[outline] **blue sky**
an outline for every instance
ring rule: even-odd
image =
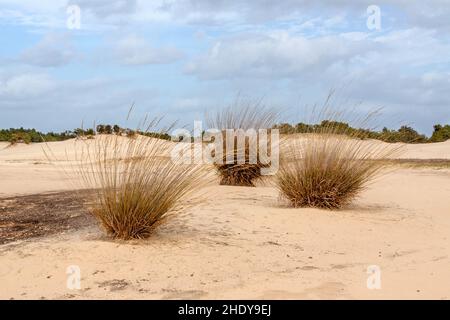
[[[266,104],[284,110],[284,121],[302,121],[303,106],[323,102],[330,89],[337,89],[338,95],[349,98],[335,100],[353,106],[362,102],[361,111],[381,107],[385,108],[379,124],[394,127],[407,123],[430,135],[434,123],[450,123],[450,2],[442,0],[419,1],[395,0],[366,1],[334,0],[317,2],[302,0],[269,1],[215,0],[96,0],[0,0],[0,110],[0,127],[34,127],[44,131],[69,129],[94,122],[111,122],[123,124],[130,104],[136,103],[135,119],[144,114],[165,115],[168,120],[178,120],[185,125],[202,119],[205,113],[230,104],[238,94],[249,98],[263,98]],[[80,7],[80,29],[67,29],[67,8],[73,5]],[[376,5],[380,10],[381,29],[368,29],[368,5]]]

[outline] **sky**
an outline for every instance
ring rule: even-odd
[[[169,121],[179,120],[184,126],[203,119],[205,114],[224,107],[239,99],[261,99],[265,105],[282,110],[281,120],[295,123],[301,121],[306,107],[322,103],[332,89],[336,92],[336,104],[348,104],[360,113],[383,107],[379,125],[397,128],[403,124],[410,125],[429,136],[435,123],[450,123],[450,0],[417,1],[413,0],[337,0],[319,1],[293,0],[127,0],[0,0],[0,128],[19,127],[36,128],[43,131],[60,131],[94,123],[124,123],[130,106],[134,103],[133,118],[137,119],[147,113],[151,116],[163,116]]]

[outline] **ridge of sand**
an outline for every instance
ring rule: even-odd
[[[82,151],[86,150],[87,146],[92,148],[95,140],[83,140],[72,139],[64,141],[58,142],[23,144],[19,144],[12,146],[6,143],[0,144],[0,197],[57,191],[68,190],[82,187],[77,181],[72,181],[77,177],[73,173],[76,168],[76,159],[82,157]],[[163,148],[171,146],[172,142],[163,140],[158,140],[161,144]],[[119,143],[124,143],[130,138],[117,136]],[[115,138],[115,136],[103,136],[99,135],[100,139]],[[160,156],[170,156],[167,151]],[[145,137],[143,139],[155,139]]]

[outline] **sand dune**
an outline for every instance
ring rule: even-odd
[[[409,144],[405,146],[405,150],[402,156],[403,158],[418,159],[450,159],[450,140],[440,143],[424,144]]]
[[[0,181],[0,196],[4,196],[36,193],[63,190],[69,190],[73,188],[73,184],[69,183],[68,178],[59,168],[63,167],[70,172],[71,166],[67,160],[73,160],[77,151],[79,155],[84,143],[91,144],[93,141],[81,141],[69,140],[62,142],[53,142],[49,144],[53,159],[53,163],[50,163],[43,150],[48,148],[43,144],[32,144],[28,145],[20,144],[9,148],[7,143],[0,143],[0,175],[2,178]],[[399,159],[446,159],[450,160],[450,141],[432,144],[402,144],[401,152],[395,157]],[[376,143],[383,145],[390,146],[389,144],[380,141]],[[168,152],[165,156],[169,156]],[[172,142],[167,142],[168,145]],[[124,137],[123,140],[128,139]]]
[[[208,197],[170,220],[158,229],[154,237],[144,241],[123,242],[111,241],[94,225],[42,238],[37,238],[0,245],[0,299],[43,298],[81,299],[85,298],[188,299],[202,298],[323,299],[376,299],[421,298],[450,299],[450,200],[450,170],[429,168],[411,169],[401,168],[377,179],[350,208],[334,212],[312,209],[293,209],[285,207],[279,198],[276,189],[269,184],[255,188],[215,186],[205,191]],[[0,150],[0,197],[65,190],[72,187],[46,159],[39,145],[19,146]],[[401,157],[409,159],[450,159],[450,141],[444,143],[421,145],[408,145]],[[81,290],[69,290],[66,285],[67,279],[66,268],[72,265],[79,266],[81,271]],[[381,271],[381,289],[369,290],[366,284],[368,276],[367,268],[372,265],[379,266]],[[74,141],[52,143],[52,148],[61,158]],[[6,205],[0,201],[0,208]]]
[[[26,144],[19,144],[11,147],[6,143],[0,144],[0,190],[0,196],[20,195],[63,190],[69,190],[82,187],[82,184],[70,180],[75,180],[78,178],[73,173],[76,168],[77,159],[82,158],[82,151],[93,147],[93,140],[80,140],[72,139],[67,141],[24,145]],[[119,143],[124,143],[129,138],[123,137],[119,137]],[[163,145],[170,146],[171,142],[159,140]],[[168,150],[160,156],[167,158],[170,154]],[[109,138],[100,136],[101,139]]]
[[[378,140],[373,140],[369,139],[367,140],[358,140],[358,143],[365,148],[372,148],[374,147],[380,150],[385,149],[391,149],[396,151],[388,158],[396,159],[429,160],[446,159],[450,160],[450,140],[445,142],[437,143],[411,144],[399,143],[388,143]],[[282,143],[281,147],[289,148],[291,146],[296,144],[297,146],[302,147],[304,141],[306,141],[308,135],[298,134],[290,135],[284,136],[286,143]],[[356,141],[349,138],[349,143]]]

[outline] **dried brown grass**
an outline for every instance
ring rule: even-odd
[[[280,167],[275,180],[282,197],[288,200],[293,207],[312,207],[328,209],[338,209],[348,204],[357,197],[360,193],[386,166],[386,160],[391,158],[400,151],[400,145],[390,145],[371,140],[364,140],[360,132],[352,132],[344,133],[330,121],[330,125],[314,130],[310,133],[297,135],[287,138],[283,141],[283,152],[281,156]],[[327,112],[321,112],[321,116],[338,121],[342,121],[342,113]],[[358,122],[362,124],[366,124],[373,114],[369,114]]]
[[[126,240],[146,238],[150,236],[155,228],[164,221],[169,213],[178,212],[183,199],[207,183],[208,170],[204,166],[195,164],[189,165],[170,159],[170,150],[174,147],[173,143],[161,139],[137,135],[132,139],[116,135],[97,135],[94,140],[77,142],[83,144],[82,150],[76,155],[76,171],[83,182],[84,187],[91,189],[96,193],[96,200],[90,208],[91,213],[97,218],[108,234],[115,238]]]
[[[267,148],[270,152],[270,131],[276,121],[278,114],[275,110],[262,105],[261,101],[244,100],[240,99],[232,105],[219,111],[212,117],[207,117],[207,121],[209,128],[219,129],[222,133],[223,146],[222,153],[222,159],[214,164],[214,165],[219,176],[221,185],[244,186],[255,186],[255,182],[262,177],[261,169],[269,165],[262,160],[259,154],[259,143],[262,138],[258,131],[261,129],[267,130],[267,136],[264,143],[267,143]],[[243,137],[248,130],[253,130],[257,133],[253,138],[246,135],[239,145],[237,134],[241,133]],[[251,161],[250,153],[251,143],[255,147],[256,161]],[[233,141],[233,148],[227,147],[227,139]],[[234,136],[227,135],[227,131],[233,130],[235,134]],[[243,155],[243,160],[239,161],[239,155]]]

